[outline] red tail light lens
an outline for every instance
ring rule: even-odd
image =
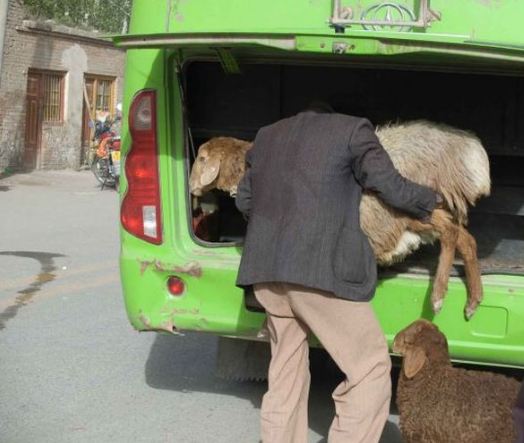
[[[129,126],[131,138],[131,146],[125,160],[125,172],[128,184],[128,189],[121,206],[121,223],[125,230],[141,239],[154,244],[162,244],[162,238],[159,173],[158,168],[158,162],[156,106],[156,93],[152,90],[143,90],[138,93],[133,100],[129,113]]]
[[[168,289],[171,294],[175,296],[179,296],[183,294],[185,289],[185,285],[183,281],[178,277],[174,276],[170,276],[167,282]]]

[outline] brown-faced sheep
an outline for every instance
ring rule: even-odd
[[[432,322],[420,319],[413,323],[396,335],[393,346],[393,351],[403,356],[402,368],[397,387],[397,405],[400,417],[400,429],[407,443],[515,443],[516,431],[512,419],[512,408],[515,404],[520,385],[518,381],[500,374],[452,367],[449,357],[447,339]]]
[[[378,263],[385,266],[401,261],[422,244],[440,240],[441,250],[431,296],[433,310],[438,313],[442,307],[456,248],[463,257],[466,276],[468,299],[465,311],[466,318],[471,318],[482,298],[482,287],[475,240],[466,229],[468,205],[473,205],[480,196],[489,195],[490,189],[489,160],[480,140],[470,133],[447,126],[424,121],[415,121],[407,123],[386,126],[376,129],[377,136],[401,174],[412,181],[432,188],[443,197],[445,210],[435,210],[429,223],[416,220],[384,204],[373,193],[365,192],[360,207],[362,228],[368,237]],[[190,190],[196,196],[216,187],[233,195],[244,172],[244,155],[253,144],[228,137],[213,138],[200,147],[190,178]]]
[[[513,410],[513,416],[517,430],[517,435],[518,435],[517,439],[515,443],[524,443],[524,381],[523,381],[517,400],[516,404]]]
[[[252,147],[252,143],[234,138],[230,137],[214,137],[199,147],[198,154],[193,165],[189,181],[190,192],[194,195],[199,196],[212,189],[216,188],[227,192],[232,195],[236,194],[237,186],[241,178],[244,174],[245,166],[245,156],[247,151]]]

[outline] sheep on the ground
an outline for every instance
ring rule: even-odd
[[[514,443],[524,443],[524,379],[520,391],[517,398],[517,401],[513,410],[513,416],[518,435],[517,439]]]
[[[403,356],[402,368],[398,383],[396,400],[400,419],[400,428],[406,443],[514,443],[517,434],[512,418],[512,408],[515,404],[520,385],[517,380],[501,374],[453,367],[450,361],[446,337],[435,324],[422,319],[416,321],[398,333],[394,340],[393,351]]]
[[[433,310],[438,313],[442,307],[456,248],[462,256],[465,269],[468,297],[465,314],[468,319],[473,315],[483,295],[475,240],[466,229],[468,205],[474,205],[477,199],[490,193],[489,161],[486,152],[478,138],[470,133],[447,126],[426,121],[415,121],[402,124],[389,125],[376,129],[377,136],[400,173],[411,181],[431,187],[443,197],[445,209],[435,209],[430,222],[424,223],[394,209],[381,202],[376,196],[369,192],[365,192],[360,207],[362,229],[368,237],[378,263],[385,266],[401,261],[422,244],[440,240],[441,250],[431,296]],[[244,172],[244,156],[253,144],[228,137],[213,138],[200,147],[190,178],[190,191],[197,196],[214,188],[229,192],[233,197]]]

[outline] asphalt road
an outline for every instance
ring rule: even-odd
[[[12,175],[0,181],[0,442],[139,442],[184,443],[188,442],[241,443],[258,442],[260,400],[266,388],[264,383],[226,381],[216,377],[214,367],[218,338],[209,335],[187,334],[182,337],[136,333],[127,322],[122,299],[118,269],[118,196],[111,188],[101,192],[91,172],[62,171]],[[315,375],[313,379],[310,400],[310,442],[324,442],[331,419],[332,409],[330,394],[335,382],[332,378]],[[381,443],[397,443],[401,441],[394,414],[386,427]]]

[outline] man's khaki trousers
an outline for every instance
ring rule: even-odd
[[[311,331],[319,340],[347,378],[332,392],[335,403],[335,416],[329,431],[328,442],[333,443],[378,443],[389,413],[391,390],[390,370],[391,364],[385,338],[369,303],[353,302],[335,297],[331,294],[296,285],[277,283],[255,284],[255,296],[266,310],[272,355],[268,377],[268,392],[264,395],[261,410],[261,433],[263,443],[306,443],[308,433],[308,397],[310,384],[308,335]],[[316,408],[312,405],[313,414]]]

